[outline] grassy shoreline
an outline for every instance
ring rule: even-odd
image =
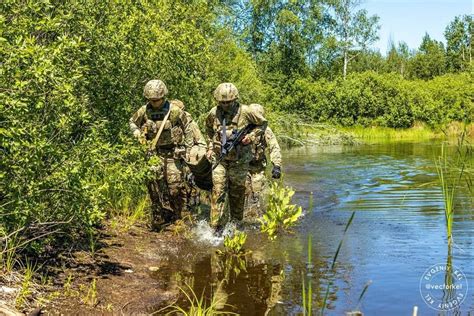
[[[397,141],[426,141],[434,139],[443,140],[455,140],[465,130],[468,139],[474,139],[474,123],[466,124],[456,122],[452,122],[444,127],[437,129],[433,129],[422,123],[418,123],[410,128],[398,128],[380,127],[376,126],[372,127],[357,126],[345,127],[335,125],[315,123],[314,124],[300,123],[291,126],[291,129],[283,127],[277,128],[277,136],[282,146],[290,147],[297,146],[324,145],[353,145],[363,143],[375,143]]]

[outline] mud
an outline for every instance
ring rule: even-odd
[[[54,286],[50,287],[48,291],[42,295],[43,299],[49,301],[42,309],[42,313],[54,315],[79,315],[90,314],[115,315],[119,314],[134,315],[149,314],[155,311],[158,307],[167,305],[177,299],[179,292],[176,286],[170,289],[167,279],[158,280],[152,276],[163,267],[169,264],[170,258],[176,257],[178,251],[186,240],[174,231],[175,227],[171,227],[162,232],[152,232],[142,223],[126,230],[120,229],[112,229],[109,225],[104,228],[98,242],[100,249],[93,255],[85,251],[72,252],[62,268],[55,268]]]

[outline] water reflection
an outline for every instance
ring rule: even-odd
[[[271,263],[254,259],[251,254],[240,256],[214,253],[204,257],[195,264],[193,268],[194,284],[194,289],[196,293],[203,293],[208,298],[215,294],[220,300],[219,309],[227,311],[233,311],[243,315],[265,315],[274,309],[281,298],[281,292],[284,275],[281,265],[277,263]],[[213,289],[218,289],[213,293]]]

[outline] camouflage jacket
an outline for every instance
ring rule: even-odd
[[[262,135],[267,125],[267,120],[259,114],[252,111],[245,105],[237,103],[230,111],[226,112],[219,106],[213,107],[208,114],[206,121],[206,130],[209,141],[210,148],[213,149],[215,155],[220,155],[221,151],[221,145],[222,134],[224,123],[226,130],[226,134],[228,138],[231,136],[234,129],[241,129],[245,127],[249,124],[254,124],[258,126],[248,135],[253,143],[256,138]],[[225,160],[233,161],[243,159],[250,161],[252,159],[251,146],[245,146],[241,144],[236,147],[237,148],[226,156]]]
[[[164,128],[156,146],[156,150],[170,150],[179,148],[188,151],[192,147],[199,136],[195,137],[194,125],[191,115],[174,104],[174,101],[165,101],[162,107],[155,109],[148,103],[140,108],[131,118],[129,123],[132,133],[137,130],[140,130],[141,135],[145,137],[147,142],[151,142],[156,135],[169,109],[170,112],[169,118],[165,123]],[[203,139],[201,134],[201,140]]]
[[[265,161],[266,159],[265,153],[267,148],[268,148],[270,160],[274,166],[281,166],[281,150],[275,135],[271,129],[268,125],[264,134],[257,138],[252,144],[253,162]]]

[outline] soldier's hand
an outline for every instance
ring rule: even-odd
[[[142,134],[140,130],[136,130],[133,132],[133,136],[137,139],[139,143],[143,145],[146,144],[146,139],[144,135]]]
[[[155,156],[155,151],[150,149],[147,149],[146,153],[146,157],[149,159],[154,156]]]
[[[243,145],[248,145],[251,141],[251,139],[249,135],[245,135],[241,142]]]
[[[279,179],[281,176],[281,170],[280,166],[274,166],[272,170],[272,178],[275,179]]]
[[[208,149],[207,153],[206,154],[207,159],[210,161],[211,161],[213,156],[214,152],[212,149]]]

